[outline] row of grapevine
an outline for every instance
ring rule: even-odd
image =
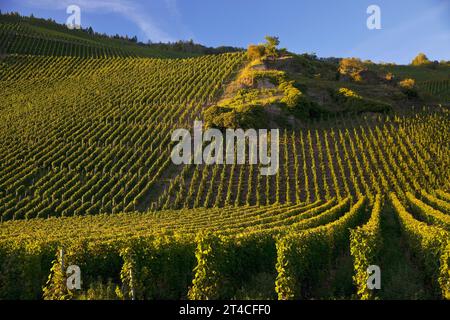
[[[5,298],[17,297],[19,291],[23,298],[81,299],[89,296],[128,299],[174,299],[187,298],[194,299],[243,297],[242,287],[250,288],[253,282],[252,275],[271,274],[272,291],[267,292],[269,298],[276,298],[274,287],[277,276],[273,273],[276,261],[280,261],[280,245],[293,235],[297,236],[310,231],[318,234],[324,232],[334,237],[326,239],[337,251],[345,241],[344,229],[354,227],[363,221],[366,198],[362,198],[349,210],[348,199],[338,203],[333,199],[325,203],[294,205],[276,205],[272,207],[240,209],[230,208],[226,210],[202,209],[169,212],[162,211],[159,218],[143,214],[134,214],[107,216],[75,217],[63,219],[20,221],[5,222],[0,237],[0,268],[3,280],[0,285],[0,297]],[[64,285],[65,277],[61,272],[64,266],[77,264],[82,271],[84,289],[81,293],[67,291]],[[17,236],[25,223],[35,224],[28,235]],[[173,219],[186,217],[193,222],[191,228]],[[11,282],[14,277],[25,281],[12,289]],[[174,231],[163,234],[160,229],[169,230],[168,225],[175,227]],[[14,263],[19,263],[21,267],[13,269]],[[59,248],[64,248],[62,259],[60,255]],[[76,228],[78,224],[85,225],[83,229]],[[112,218],[111,223],[104,223],[108,218]],[[259,218],[262,227],[257,228]],[[280,234],[286,236],[277,241]],[[155,226],[148,229],[145,224]],[[222,226],[215,230],[214,225]],[[24,237],[31,237],[27,242]],[[198,221],[193,220],[199,215]]]
[[[354,281],[358,290],[357,295],[363,300],[374,298],[375,292],[367,287],[368,277],[367,268],[372,265],[379,265],[380,253],[382,243],[381,230],[381,214],[383,203],[381,195],[377,195],[371,214],[369,221],[364,225],[357,228],[351,231],[350,240],[350,252],[354,259],[354,266],[355,270]]]
[[[450,234],[446,231],[435,225],[430,225],[416,219],[407,211],[405,207],[398,198],[396,194],[390,193],[390,200],[398,216],[403,233],[409,244],[424,267],[425,273],[429,280],[435,292],[435,295],[450,299]],[[416,209],[421,208],[420,213],[434,224],[436,218],[434,211],[427,207],[419,208],[424,203],[418,203],[418,199],[415,203]],[[408,197],[411,202],[412,199],[410,193]]]
[[[420,89],[429,94],[435,97],[449,101],[450,97],[450,79],[445,79],[447,80],[435,80],[427,81],[420,83]]]
[[[61,26],[49,24],[43,25],[36,23],[31,24],[24,21],[8,21],[8,17],[0,15],[0,53],[5,54],[14,54],[48,56],[73,56],[85,58],[130,57],[148,57],[171,58],[195,56],[192,54],[174,51],[162,50],[141,46],[124,40],[112,39],[91,35],[85,32],[77,30],[70,30],[64,26]]]
[[[220,165],[212,169],[205,165],[188,172],[183,180],[175,178],[171,181],[172,195],[165,195],[164,202],[171,208],[193,208],[194,203],[190,200],[176,207],[170,205],[179,196],[175,190],[188,190],[195,202],[195,207],[219,207],[232,204],[239,205],[256,205],[258,200],[260,204],[313,202],[319,200],[325,200],[335,197],[342,199],[348,196],[357,197],[366,195],[373,200],[375,194],[394,191],[401,195],[407,192],[449,187],[450,175],[446,167],[450,158],[448,130],[444,130],[449,123],[448,112],[443,109],[416,116],[410,115],[371,118],[365,117],[355,119],[342,117],[310,123],[300,130],[285,130],[280,134],[279,171],[275,176],[258,177],[259,166],[247,164],[243,165]],[[219,191],[208,196],[206,202],[203,196],[206,180],[209,184],[209,190],[213,189]],[[260,188],[253,187],[259,182]],[[216,178],[220,171],[221,179]]]
[[[332,262],[339,253],[348,249],[349,245],[349,228],[354,228],[362,223],[365,219],[367,198],[364,197],[359,199],[351,209],[344,215],[340,218],[330,223],[300,232],[293,232],[288,234],[277,242],[277,267],[276,290],[279,299],[289,299],[308,298],[309,290],[330,267]]]
[[[148,199],[156,182],[170,164],[171,143],[170,138],[173,129],[177,127],[189,127],[201,108],[215,99],[223,83],[241,62],[242,54],[227,54],[223,55],[180,60],[136,59],[94,59],[33,57],[29,58],[17,56],[7,58],[8,66],[1,81],[7,86],[2,98],[1,123],[1,142],[0,214],[3,220],[53,216],[62,216],[145,210],[151,206]]]

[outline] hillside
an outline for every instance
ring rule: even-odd
[[[2,209],[2,219],[40,217],[105,212],[117,212],[149,209],[149,204],[146,200],[153,185],[170,163],[170,136],[173,128],[190,125],[203,106],[213,99],[224,81],[236,70],[243,58],[242,54],[213,55],[183,60],[163,60],[140,58],[121,58],[87,59],[71,57],[29,57],[12,55],[3,60],[1,80],[4,89],[1,101],[2,178],[0,183]]]
[[[91,29],[69,29],[64,25],[48,20],[32,17],[23,17],[16,14],[0,14],[0,54],[12,53],[51,56],[72,56],[97,58],[102,57],[147,57],[170,58],[182,58],[193,57],[205,54],[224,53],[228,52],[239,51],[239,49],[230,47],[210,48],[188,41],[169,44],[160,43],[150,44],[139,43],[131,38],[118,36],[113,37],[97,33]]]
[[[0,299],[435,299],[449,299],[450,233],[450,161],[449,66],[395,66],[363,63],[357,59],[322,59],[310,54],[296,54],[259,44],[258,58],[242,52],[178,51],[171,46],[147,46],[82,31],[70,31],[57,24],[40,19],[0,16],[0,43],[3,54],[0,60],[0,283]],[[279,168],[275,175],[260,175],[261,164],[198,164],[175,165],[171,160],[173,130],[181,128],[193,129],[194,120],[204,120],[205,126],[223,130],[233,128],[279,129]],[[70,291],[65,285],[66,276],[60,271],[67,265],[78,265],[83,272],[83,289]],[[375,291],[367,289],[367,267],[379,265],[383,271],[383,289]]]

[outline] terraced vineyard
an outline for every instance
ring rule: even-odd
[[[244,52],[178,58],[141,48],[62,29],[50,23],[45,32],[36,24],[0,19],[0,45],[5,54],[0,57],[0,249],[0,299],[433,299],[450,299],[450,114],[446,105],[448,83],[443,80],[445,69],[441,68],[435,79],[428,79],[434,70],[405,66],[391,67],[406,76],[413,72],[419,75],[423,88],[440,101],[439,105],[404,107],[408,100],[390,112],[353,114],[338,112],[302,119],[280,129],[280,168],[274,176],[261,176],[260,166],[247,164],[175,165],[171,162],[171,135],[175,128],[191,128],[195,120],[203,118],[205,109],[217,103],[249,65]],[[283,74],[284,88],[296,92],[316,81],[318,91],[340,87],[341,83],[331,80],[302,75],[290,82],[288,73],[269,70],[275,75]],[[66,285],[66,266],[77,265],[82,271],[82,290],[69,290]],[[382,273],[381,290],[369,290],[367,268],[378,265]],[[352,84],[355,90],[382,92],[388,87],[383,84]],[[279,90],[262,78],[263,87],[277,102]],[[395,97],[407,97],[393,84],[387,91]],[[317,60],[313,62],[328,70],[334,63]],[[313,58],[302,57],[303,64]]]

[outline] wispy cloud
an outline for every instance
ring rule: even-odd
[[[140,5],[138,3],[125,0],[60,0],[56,1],[52,0],[27,0],[26,2],[29,7],[35,7],[49,9],[60,9],[65,10],[66,7],[72,4],[78,5],[81,9],[81,11],[92,13],[98,12],[105,13],[117,13],[122,15],[137,25],[138,27],[149,40],[166,42],[175,40],[172,37],[158,27],[149,14],[145,12],[145,9]],[[166,3],[171,3],[172,12],[178,12],[176,4],[174,0],[166,0]]]

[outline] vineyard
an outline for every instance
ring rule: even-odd
[[[226,54],[185,60],[163,60],[139,58],[119,58],[97,59],[10,56],[3,60],[1,79],[3,94],[1,98],[1,147],[0,210],[2,220],[40,217],[122,212],[148,209],[150,204],[147,200],[152,187],[170,163],[170,137],[174,127],[190,125],[203,106],[213,99],[225,80],[236,70],[243,58],[243,54]]]
[[[0,194],[0,299],[192,299],[450,299],[450,142],[449,83],[444,72],[405,66],[392,67],[400,76],[418,75],[420,93],[426,92],[440,103],[425,106],[424,100],[408,100],[397,87],[377,84],[350,84],[353,90],[394,93],[403,99],[392,111],[349,113],[339,112],[303,119],[280,129],[279,169],[275,175],[260,175],[261,164],[173,165],[170,156],[173,148],[172,133],[176,128],[191,128],[195,120],[201,120],[206,109],[216,104],[249,66],[245,52],[203,55],[175,52],[163,52],[64,29],[51,23],[19,21],[15,18],[0,16]],[[289,72],[282,72],[285,90],[309,92],[307,86],[313,83],[331,90],[341,87],[338,81],[312,76],[300,84],[288,79]],[[82,271],[82,290],[69,290],[66,285],[66,266],[77,265]],[[367,268],[378,265],[382,273],[382,287],[378,291],[369,289]],[[259,79],[267,88],[258,88],[276,101],[279,93],[272,83]],[[259,69],[259,75],[281,72]],[[328,71],[332,63],[321,66]]]
[[[450,101],[450,79],[446,79],[448,80],[436,80],[423,82],[421,85],[424,91],[433,96],[435,96],[445,101]]]
[[[99,36],[93,36],[78,30],[69,30],[63,25],[61,25],[41,19],[32,19],[24,20],[24,18],[5,15],[0,15],[0,54],[13,54],[53,56],[69,56],[98,58],[115,57],[147,57],[170,58],[187,58],[198,54],[162,50],[157,48],[150,48],[136,45],[120,39],[111,39]]]
[[[170,187],[158,198],[157,207],[161,209],[172,209],[206,207],[219,207],[233,205],[261,205],[301,203],[329,200],[334,197],[340,200],[349,196],[356,198],[367,195],[372,201],[377,193],[393,191],[402,194],[408,191],[431,190],[438,188],[448,189],[450,178],[448,169],[450,165],[449,125],[449,115],[447,110],[433,112],[423,111],[420,116],[378,116],[353,118],[349,117],[339,117],[307,124],[303,130],[285,130],[280,136],[280,168],[275,176],[260,176],[258,165],[241,165],[187,166],[180,175],[171,180]]]
[[[173,211],[161,211],[156,215],[140,214],[136,213],[11,221],[2,224],[0,235],[1,278],[0,297],[4,299],[18,298],[25,299],[97,298],[120,299],[210,299],[249,298],[290,299],[322,297],[323,291],[317,289],[317,284],[330,281],[334,286],[328,297],[341,294],[347,297],[373,298],[373,292],[367,291],[365,270],[368,264],[379,263],[382,243],[380,216],[383,206],[391,206],[401,226],[402,233],[423,267],[426,280],[432,284],[431,297],[450,297],[449,280],[450,254],[448,210],[450,194],[438,190],[432,194],[415,195],[407,193],[405,202],[399,201],[399,195],[392,193],[386,201],[380,194],[376,196],[372,205],[366,196],[355,202],[348,198],[339,201],[335,199],[305,204],[217,209],[189,209]],[[80,293],[67,292],[60,272],[62,261],[55,253],[64,247],[64,263],[82,267],[85,290]],[[354,263],[345,264],[347,278],[337,278],[333,271],[342,257],[348,257],[351,253]],[[356,287],[351,286],[354,272]]]

